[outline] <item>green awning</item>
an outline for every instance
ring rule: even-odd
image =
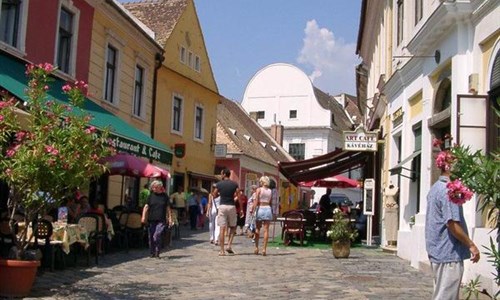
[[[161,143],[153,139],[144,133],[95,103],[89,99],[85,99],[84,110],[94,118],[89,123],[98,128],[109,128],[112,142],[117,151],[130,153],[139,156],[155,160],[171,166],[173,154],[171,150]],[[25,74],[25,62],[2,52],[0,55],[0,87],[6,90],[17,98],[27,101],[25,90],[27,87],[27,78]],[[67,102],[67,98],[62,91],[62,86],[67,82],[55,77],[55,82],[51,85],[48,95],[56,100]]]

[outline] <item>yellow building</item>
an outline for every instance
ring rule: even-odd
[[[156,62],[162,57],[163,49],[154,39],[154,33],[117,2],[111,1],[101,1],[95,8],[92,29],[91,47],[89,73],[89,89],[90,99],[102,107],[113,113],[129,124],[148,136],[152,136],[152,118],[155,94],[154,89],[154,82],[156,74]],[[148,180],[131,177],[118,176],[109,176],[109,181],[102,183],[100,189],[103,194],[95,196],[107,198],[108,208],[123,203],[126,197],[130,197],[133,201],[137,201],[140,188]],[[114,141],[115,146],[119,152],[128,152],[152,161],[165,169],[169,169],[172,155],[170,150],[163,145],[164,149],[148,149],[141,141],[118,137]]]
[[[215,179],[214,175],[215,163],[214,151],[217,107],[220,97],[212,71],[202,32],[194,4],[192,0],[161,0],[163,1],[128,3],[124,6],[135,16],[155,32],[155,39],[162,46],[165,53],[165,59],[158,73],[157,84],[157,99],[154,126],[155,139],[170,146],[174,150],[175,154],[172,165],[173,187],[182,186],[186,189],[193,186],[203,187],[208,190]]]

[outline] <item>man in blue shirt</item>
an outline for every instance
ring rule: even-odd
[[[431,188],[427,196],[427,205],[425,231],[426,244],[426,248],[433,272],[434,278],[434,288],[433,299],[459,299],[459,289],[463,274],[464,268],[463,260],[470,258],[473,263],[479,261],[480,255],[479,250],[469,237],[463,213],[463,207],[450,201],[447,194],[447,184],[450,180],[450,175],[449,171],[443,169],[438,181]]]

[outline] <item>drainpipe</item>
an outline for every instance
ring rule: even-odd
[[[156,111],[157,93],[157,82],[158,72],[165,58],[162,50],[162,53],[156,53],[155,58],[155,65],[153,81],[152,101],[151,122],[151,128],[150,130],[151,134],[151,138],[155,139],[155,115]]]

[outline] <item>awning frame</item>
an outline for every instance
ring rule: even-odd
[[[402,173],[402,169],[403,170],[409,171],[411,175],[413,175],[417,173],[416,171],[410,168],[408,168],[404,167],[405,164],[411,161],[416,157],[421,154],[422,150],[417,150],[415,151],[400,162],[390,169],[389,170],[389,171],[392,175],[397,175],[411,179],[415,178],[412,176],[408,176]]]
[[[348,170],[358,168],[364,165],[368,159],[368,156],[373,152],[355,151],[347,151],[337,148],[334,151],[321,156],[305,160],[292,162],[279,162],[278,165],[279,171],[289,180],[297,186],[300,182],[306,182],[333,176],[341,174]]]

